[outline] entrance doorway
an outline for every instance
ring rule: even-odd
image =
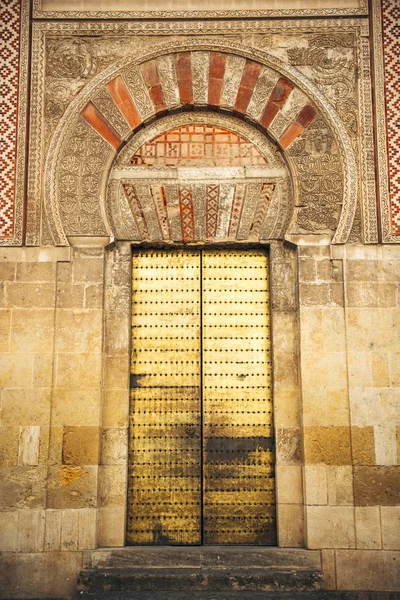
[[[276,545],[276,536],[273,433],[268,255],[263,250],[141,250],[133,252],[132,299],[132,340],[127,543],[166,545],[236,544]]]

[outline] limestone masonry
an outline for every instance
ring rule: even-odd
[[[399,52],[400,8],[396,0],[307,0],[204,2],[97,1],[42,0],[2,0],[0,11],[0,468],[0,599],[72,598],[80,571],[126,559],[122,548],[141,539],[163,545],[165,557],[171,546],[210,540],[278,546],[290,564],[306,569],[293,549],[303,549],[307,569],[318,574],[310,586],[324,590],[400,592],[400,311]],[[83,592],[91,576],[80,575]]]

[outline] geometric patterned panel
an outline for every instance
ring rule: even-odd
[[[0,134],[0,238],[10,238],[14,237],[15,191],[17,148],[17,132],[19,79],[20,36],[21,14],[21,0],[1,0],[0,5]]]
[[[184,126],[170,130],[145,143],[131,158],[130,164],[134,165],[179,167],[208,166],[254,166],[267,164],[267,160],[252,143],[236,133],[211,125],[196,124]]]
[[[385,76],[387,132],[388,147],[389,177],[391,208],[391,219],[392,233],[400,236],[400,124],[399,120],[400,108],[400,5],[399,0],[383,0],[382,5]]]

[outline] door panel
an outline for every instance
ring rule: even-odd
[[[201,542],[201,501],[200,343],[200,254],[177,251],[144,251],[134,253],[132,283],[132,339],[130,441],[128,506],[128,542],[135,544],[197,544]]]
[[[208,544],[276,544],[275,524],[274,463],[271,380],[270,334],[267,255],[260,251],[221,251],[211,252],[203,251],[202,263],[203,399],[203,543]]]
[[[136,544],[276,544],[275,521],[274,455],[272,415],[268,280],[267,255],[260,251],[168,251],[135,251],[133,258],[131,394],[128,542]]]

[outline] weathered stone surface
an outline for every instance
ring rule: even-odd
[[[2,483],[0,487],[0,505],[3,510],[14,509],[18,508],[23,509],[39,509],[45,507],[46,486],[47,466],[40,465],[38,466],[21,466],[0,470],[0,476]]]
[[[63,431],[63,439],[62,462],[66,465],[94,465],[98,464],[99,458],[99,444],[100,432],[98,427],[92,426],[66,426]]]
[[[355,547],[355,532],[354,511],[353,507],[333,506],[309,506],[306,508],[307,514],[307,539],[309,548],[350,548]]]
[[[350,427],[312,427],[308,426],[304,428],[304,450],[306,463],[323,463],[329,465],[351,465],[351,454],[350,431]]]
[[[185,568],[153,569],[107,569],[85,570],[81,571],[78,584],[80,589],[84,591],[129,591],[164,590],[168,591],[179,590],[215,590],[219,591],[234,590],[300,590],[320,588],[322,581],[322,573],[318,570],[278,568],[242,568],[236,567],[229,570],[208,568],[198,569]]]
[[[356,540],[357,548],[362,549],[380,549],[382,546],[381,521],[380,508],[377,506],[373,506],[369,507],[355,507],[356,525]]]
[[[63,467],[49,467],[46,500],[46,504],[47,508],[57,508],[61,509],[74,508],[89,508],[97,506],[97,466],[65,466]]]
[[[400,503],[400,466],[394,466],[390,467],[384,466],[358,466],[354,468],[354,488],[355,504],[359,506],[384,505],[395,505]]]
[[[400,557],[399,552],[375,550],[341,550],[336,552],[337,578],[337,583],[338,589],[347,590],[357,590],[364,589],[372,591],[385,591],[398,593],[400,586],[400,570],[399,565]]]
[[[0,561],[0,593],[2,598],[27,598],[31,597],[44,598],[61,598],[70,597],[76,589],[76,575],[82,565],[82,552],[45,552],[35,553],[2,553]]]

